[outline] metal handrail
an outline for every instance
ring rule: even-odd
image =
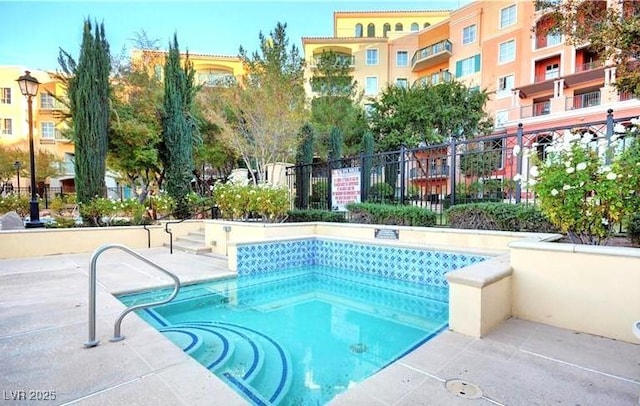
[[[96,249],[92,255],[90,262],[89,289],[89,332],[88,341],[84,343],[85,348],[89,348],[97,346],[99,342],[96,338],[96,276],[97,270],[96,265],[98,257],[104,252],[110,249],[119,249],[127,253],[162,272],[172,278],[174,282],[174,289],[171,295],[164,300],[150,303],[137,305],[129,307],[122,312],[118,317],[114,325],[114,336],[109,340],[115,342],[123,340],[125,337],[120,335],[122,321],[127,314],[135,310],[168,303],[176,297],[180,288],[180,281],[177,276],[143,256],[123,245],[119,244],[106,244]]]
[[[167,221],[165,224],[165,233],[169,234],[169,238],[170,254],[173,254],[173,234],[169,227],[170,224],[179,224],[187,220],[192,219],[196,216],[204,213],[210,211],[212,212],[212,219],[213,217],[213,213],[216,207],[216,205],[209,207],[193,214],[189,217],[174,221]]]

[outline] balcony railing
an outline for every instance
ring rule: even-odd
[[[539,102],[526,106],[521,106],[520,118],[526,118],[538,116],[546,115],[550,114],[550,109],[551,105],[550,101],[542,101],[544,102]]]
[[[412,67],[418,62],[446,52],[452,53],[452,43],[448,40],[444,40],[420,49],[415,52],[412,58]]]
[[[603,66],[603,61],[597,60],[596,61],[592,61],[587,63],[576,65],[575,71],[576,73],[589,71]]]
[[[556,79],[560,77],[560,72],[558,71],[553,71],[551,72],[546,72],[535,76],[535,81],[536,83],[543,82],[549,80]]]
[[[454,75],[447,71],[438,72],[433,74],[424,76],[417,79],[414,83],[414,85],[425,85],[430,84],[435,85],[440,83],[449,82],[453,81]]]
[[[600,91],[595,91],[586,93],[572,96],[573,97],[567,97],[566,100],[565,110],[581,109],[589,107],[598,106],[601,104],[601,100]]]
[[[449,176],[450,171],[450,167],[447,165],[440,166],[430,167],[425,171],[419,168],[412,168],[409,173],[409,177],[412,179],[431,177],[445,177]]]
[[[44,102],[40,101],[40,109],[43,110],[60,110],[67,109],[67,107],[62,103],[56,100],[48,100]]]
[[[618,99],[620,101],[626,101],[639,98],[638,95],[634,94],[631,92],[623,92],[619,94]]]
[[[354,67],[356,59],[355,60],[355,55],[337,55],[336,58],[336,63],[341,65],[345,65],[350,67]],[[309,61],[311,67],[317,67],[320,63],[322,59],[322,56],[315,56]]]

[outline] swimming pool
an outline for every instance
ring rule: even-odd
[[[427,257],[442,258],[450,253],[420,253],[356,246],[333,241],[322,243],[304,240],[288,245],[251,245],[238,259],[238,277],[183,287],[177,298],[170,303],[141,311],[140,315],[172,341],[256,405],[283,404],[323,404],[415,348],[446,327],[448,320],[448,288],[444,279],[434,276],[439,273],[426,265]],[[120,300],[127,305],[143,303],[168,295],[166,290],[121,296]],[[422,276],[412,275],[403,263],[420,262],[415,255],[425,255]],[[347,269],[330,265],[345,260],[357,268]],[[352,249],[362,252],[363,259],[352,253],[348,260],[343,257]],[[460,263],[481,261],[485,258],[468,256]],[[288,253],[306,263],[301,265],[287,257]],[[292,266],[276,269],[283,261]],[[459,266],[450,263],[444,269]]]

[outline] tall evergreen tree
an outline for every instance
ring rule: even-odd
[[[109,77],[111,65],[109,49],[109,45],[105,37],[104,24],[96,24],[92,34],[92,23],[87,19],[84,23],[84,30],[78,63],[67,53],[61,50],[58,60],[63,72],[66,76],[67,91],[74,132],[73,137],[75,145],[75,183],[78,203],[87,203],[97,196],[103,196],[105,192],[105,181],[109,120]]]
[[[370,131],[366,131],[362,137],[361,145],[362,161],[361,184],[361,197],[362,201],[366,201],[368,197],[369,191],[371,184],[371,176],[374,147],[374,136]]]
[[[339,160],[342,158],[343,144],[343,138],[341,130],[336,127],[332,127],[330,135],[329,156],[329,160],[333,162],[332,167],[337,168],[341,167]]]
[[[308,208],[310,191],[310,186],[313,158],[313,153],[315,137],[313,127],[309,124],[305,124],[300,131],[301,142],[298,147],[296,158],[297,169],[296,176],[296,198],[297,202],[296,207],[299,208],[304,209]]]
[[[165,62],[164,77],[165,88],[164,99],[164,113],[162,123],[162,142],[161,157],[165,170],[165,188],[168,194],[176,200],[176,216],[182,218],[188,217],[189,212],[186,197],[190,190],[190,183],[193,177],[194,164],[193,159],[193,147],[194,141],[197,137],[197,126],[191,114],[196,89],[194,85],[195,72],[187,55],[183,67],[181,67],[177,35],[174,35],[173,44],[169,44],[169,51]]]

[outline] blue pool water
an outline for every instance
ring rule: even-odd
[[[186,352],[230,385],[253,404],[312,405],[324,404],[335,396],[379,370],[427,340],[446,327],[448,319],[448,287],[394,279],[320,265],[308,265],[275,272],[246,275],[241,274],[236,278],[183,287],[178,297],[170,303],[141,311],[140,315]],[[123,296],[119,299],[127,305],[149,302],[168,295],[168,290]]]

